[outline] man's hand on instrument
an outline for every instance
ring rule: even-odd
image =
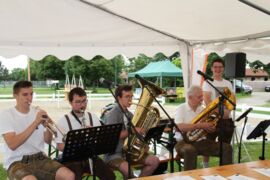
[[[216,129],[215,127],[212,123],[202,122],[204,123],[199,123],[201,129],[203,129],[207,132],[209,133],[213,133]]]
[[[46,112],[42,110],[40,110],[37,114],[35,121],[38,127],[39,124],[43,124],[48,118],[48,116]]]
[[[145,134],[145,130],[144,129],[139,127],[135,127],[136,131],[141,135],[144,135]]]
[[[229,119],[230,117],[230,113],[231,111],[225,108],[224,109],[224,114],[223,118],[225,119]]]

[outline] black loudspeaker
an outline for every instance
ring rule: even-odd
[[[245,77],[246,58],[246,54],[244,53],[239,52],[235,52],[233,53],[227,53],[225,56],[225,77],[232,78],[240,78]]]

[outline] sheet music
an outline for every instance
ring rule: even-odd
[[[217,174],[215,175],[202,176],[201,175],[202,179],[207,180],[227,180],[227,179]]]
[[[163,179],[166,180],[196,180],[190,176],[173,176],[175,177],[170,177]]]
[[[255,180],[257,179],[246,176],[238,174],[237,174],[227,177],[228,179],[233,180]]]
[[[270,168],[254,168],[253,170],[257,171],[257,172],[266,176],[270,177]]]

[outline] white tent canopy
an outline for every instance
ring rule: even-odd
[[[61,59],[66,59],[74,55],[79,55],[87,59],[99,54],[108,58],[122,53],[129,57],[143,53],[149,55],[153,55],[158,52],[162,52],[168,55],[180,50],[185,83],[189,82],[187,74],[191,72],[189,61],[191,59],[192,49],[200,48],[208,52],[214,51],[223,53],[238,51],[247,53],[247,57],[270,57],[270,16],[236,0],[172,0],[168,1],[160,0],[59,0],[1,0],[0,5],[0,56],[11,57],[21,54],[25,54],[35,59],[40,59],[49,54],[55,55]],[[265,9],[270,9],[270,0],[253,0],[252,2],[261,2]],[[263,62],[270,62],[269,58]]]
[[[0,56],[11,57],[18,55],[23,54],[35,59],[40,59],[49,54],[54,55],[61,59],[67,59],[75,55],[79,55],[87,59],[89,59],[96,55],[103,55],[107,57],[112,57],[122,53],[128,56],[134,56],[143,53],[153,55],[160,51],[166,54],[171,54],[178,50],[180,42],[174,39],[118,17],[91,6],[78,0],[1,0],[0,5]]]

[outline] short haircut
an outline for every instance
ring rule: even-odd
[[[20,89],[24,88],[28,88],[33,87],[32,82],[24,80],[20,80],[22,81],[18,81],[14,84],[13,89],[13,94],[18,94]]]
[[[127,84],[123,85],[118,85],[118,86],[115,90],[115,97],[122,97],[122,92],[125,91],[132,91],[132,86]]]
[[[219,57],[219,58],[214,59],[211,64],[211,67],[213,67],[214,63],[217,62],[222,64],[224,68],[225,66],[225,64],[223,59]]]
[[[187,97],[195,95],[195,92],[200,91],[202,91],[202,88],[201,87],[196,85],[192,85],[191,88],[190,86],[187,92],[187,96],[189,96]]]
[[[80,87],[76,87],[74,88],[69,92],[68,97],[69,102],[72,102],[73,100],[74,95],[77,95],[81,97],[83,96],[87,96],[86,92]]]

